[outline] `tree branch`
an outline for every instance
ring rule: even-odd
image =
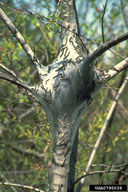
[[[120,168],[128,166],[128,163],[124,163],[126,164],[114,165],[110,166],[112,165],[99,164],[92,164],[92,167],[96,167],[99,166],[107,168],[111,169],[109,168]]]
[[[100,143],[102,138],[103,138],[104,133],[108,125],[112,115],[116,107],[117,103],[119,99],[127,84],[128,80],[128,76],[127,76],[124,81],[118,92],[112,105],[108,113],[107,117],[103,126],[101,130],[98,138],[95,144],[92,152],[89,159],[88,163],[86,167],[86,172],[88,172],[90,168],[95,155]]]
[[[86,172],[87,174],[89,170],[91,166],[91,165],[96,153],[99,146],[101,142],[101,138],[102,139],[106,129],[110,121],[112,115],[116,107],[117,103],[119,99],[127,84],[128,80],[128,76],[127,76],[124,81],[118,92],[112,105],[109,111],[104,124],[101,130],[98,138],[96,142],[89,158],[89,160],[86,167],[84,174],[86,175]],[[81,189],[85,181],[85,177],[80,179],[82,180],[81,181],[78,187],[79,190],[76,191],[81,191]]]
[[[5,24],[9,29],[18,41],[20,43],[24,50],[27,54],[30,59],[38,71],[38,72],[40,75],[42,71],[42,67],[40,63],[34,54],[34,53],[30,47],[26,42],[23,37],[18,30],[13,24],[10,20],[6,15],[2,9],[0,7],[0,17]]]
[[[106,170],[96,171],[88,173],[85,174],[80,177],[75,181],[74,185],[79,182],[79,181],[87,176],[98,174],[109,173],[119,173],[120,172],[125,175],[128,175],[126,172],[122,171],[122,169],[119,169],[115,170]],[[75,191],[78,192],[80,192],[80,190]]]
[[[73,0],[73,6],[75,14],[75,18],[77,26],[77,34],[76,34],[78,37],[83,47],[87,53],[88,56],[89,52],[89,51],[85,45],[82,39],[80,29],[79,20],[77,12],[75,0]]]
[[[25,189],[33,190],[37,192],[45,192],[43,190],[30,186],[19,184],[6,182],[0,182],[0,185],[11,186],[15,187],[19,187]]]
[[[119,57],[122,59],[124,59],[126,58],[117,52],[112,50],[109,50],[110,52]]]
[[[4,80],[6,80],[12,83],[13,84],[14,84],[21,87],[30,92],[32,92],[32,88],[29,86],[20,81],[21,80],[15,79],[14,78],[7,76],[9,75],[6,75],[1,72],[0,73],[0,78]]]
[[[77,27],[77,32],[79,36],[81,35],[80,30],[79,21],[77,12],[75,0],[73,0],[73,6],[75,14],[75,16]]]
[[[114,46],[128,39],[128,32],[126,33],[125,33],[119,36],[116,36],[114,39],[107,42],[98,47],[97,49],[86,58],[85,59],[84,63],[86,64],[84,65],[88,64],[92,63],[91,64],[100,56],[108,50]]]
[[[124,20],[126,27],[128,27],[128,20],[125,9],[123,4],[123,0],[120,0],[121,4],[121,7]]]
[[[105,43],[104,32],[104,18],[105,14],[108,1],[109,0],[106,0],[106,1],[103,12],[102,19],[102,37],[103,43]]]
[[[112,79],[112,78],[118,74],[123,70],[128,67],[128,58],[125,59],[116,65],[111,69],[107,70],[109,71],[104,71],[103,74],[103,78],[100,78],[102,79],[98,81],[103,83],[103,84],[107,82]]]
[[[0,64],[0,68],[1,68],[10,75],[14,78],[21,82],[24,82],[18,77],[17,76],[13,71],[6,67],[1,63]]]
[[[33,105],[31,108],[26,110],[25,112],[20,115],[19,116],[18,118],[22,119],[29,115],[31,113],[35,111],[35,107]]]
[[[14,84],[23,88],[27,91],[29,91],[29,95],[31,95],[32,89],[32,88],[36,88],[34,86],[30,87],[32,86],[29,86],[23,82],[23,80],[16,75],[13,71],[6,67],[1,63],[0,64],[0,68],[6,72],[7,74],[8,72],[8,75],[2,72],[0,72],[0,78],[8,81],[12,83],[13,84]]]
[[[29,156],[31,156],[41,159],[44,157],[44,154],[43,154],[36,152],[31,151],[19,148],[20,147],[17,147],[10,145],[13,150],[22,154]]]
[[[5,180],[5,181],[9,183],[9,182],[1,172],[0,173],[0,177]],[[12,185],[11,188],[14,192],[18,192],[17,191]]]

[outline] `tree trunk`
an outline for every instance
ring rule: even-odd
[[[69,149],[65,146],[68,145],[64,142],[65,143],[60,144],[54,148],[53,153],[51,169],[51,187],[50,191],[63,192],[67,192],[68,177],[69,167],[70,151],[71,150],[67,151],[65,151]]]
[[[67,192],[68,190],[68,185],[70,190],[74,181],[75,167],[76,157],[78,138],[78,133],[77,128],[79,127],[76,127],[79,121],[78,120],[79,118],[74,121],[71,120],[70,123],[67,123],[67,119],[69,119],[69,116],[66,117],[62,117],[66,120],[62,121],[62,118],[58,120],[58,127],[54,127],[54,132],[56,129],[56,136],[54,141],[53,139],[53,147],[52,160],[50,174],[51,179],[50,182],[50,187],[51,185],[50,191],[61,192]],[[73,131],[76,132],[77,130],[77,134],[72,133]],[[74,141],[73,137],[77,138]],[[72,145],[75,144],[74,146]],[[75,157],[74,155],[75,152]],[[70,175],[73,174],[72,176]],[[73,150],[72,148],[73,146]]]
[[[75,137],[71,153],[69,165],[70,169],[69,168],[68,181],[68,192],[74,192],[74,188],[75,176],[75,167],[77,159],[78,144],[79,130],[80,129],[78,129]]]
[[[51,172],[51,191],[63,192],[67,192],[68,177],[69,167],[70,152],[70,148],[68,151],[68,148],[65,146],[68,145],[64,142],[65,143],[60,144],[54,148],[53,153],[52,161]]]
[[[65,141],[61,146],[56,147],[53,151],[54,151],[53,154],[52,164],[51,171],[51,191],[69,192],[73,192],[74,191],[74,187],[73,185],[75,177],[75,167],[77,156],[78,137],[78,131],[77,131],[75,139],[73,144],[72,151],[69,151],[71,150],[67,148],[68,151],[65,150],[66,147],[65,146],[67,145]],[[64,140],[66,141],[65,138]],[[71,152],[71,156],[70,154]]]
[[[92,93],[94,89],[94,74],[92,69],[87,66],[86,70],[82,70],[81,60],[83,59],[80,49],[76,41],[76,35],[69,33],[67,38],[64,40],[57,58],[49,67],[48,72],[42,83],[37,87],[36,94],[38,91],[38,99],[47,113],[48,120],[50,124],[53,141],[53,148],[51,168],[50,192],[67,192],[68,188],[68,182],[69,164],[71,152],[76,134],[80,123],[81,118],[92,99]]]
[[[57,116],[59,116],[56,121],[55,121],[51,131],[53,132],[54,129],[53,138],[53,149],[51,166],[50,175],[51,178],[50,183],[50,191],[59,192],[67,192],[68,188],[68,184],[70,189],[71,186],[72,188],[72,184],[74,181],[74,173],[75,163],[76,159],[74,159],[74,149],[76,150],[77,149],[77,140],[78,134],[76,134],[80,119],[78,118],[76,118],[75,122],[71,117],[71,113],[67,113],[69,114],[67,116],[65,112],[62,118],[60,118],[60,114]],[[72,152],[72,147],[75,142],[76,144],[76,145]],[[74,142],[75,134],[76,136],[76,138]],[[71,174],[73,174],[73,176],[71,179]],[[56,114],[54,117],[54,121],[55,119],[55,118]],[[72,153],[72,157],[71,155]],[[70,171],[70,175],[69,173]]]

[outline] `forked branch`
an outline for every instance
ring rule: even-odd
[[[23,82],[13,71],[6,67],[1,63],[0,64],[0,68],[6,72],[7,74],[16,79],[20,82]]]
[[[7,81],[13,84],[19,86],[17,87],[21,87],[26,90],[26,93],[30,96],[31,96],[35,99],[37,100],[33,93],[33,91],[35,88],[35,86],[29,86],[24,83],[24,82],[17,78],[12,77],[2,72],[0,72],[0,79],[6,80]]]

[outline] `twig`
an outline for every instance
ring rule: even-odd
[[[126,109],[121,101],[119,101],[119,106],[121,109],[121,113],[122,111],[123,115],[128,122],[128,114],[127,107]]]
[[[108,1],[109,0],[106,0],[106,1],[103,12],[102,19],[102,37],[103,43],[105,43],[104,32],[104,18],[105,14]]]
[[[101,142],[101,138],[102,139],[105,132],[110,121],[112,115],[116,107],[117,103],[119,99],[119,98],[124,90],[126,86],[128,81],[128,77],[126,77],[116,96],[114,101],[109,111],[104,124],[101,130],[98,138],[96,142],[89,158],[89,160],[84,173],[86,175],[88,172],[91,166],[92,162],[94,158],[98,148]],[[78,187],[78,188],[77,192],[80,191],[81,191],[81,189],[85,181],[85,177],[84,177],[80,179],[82,180],[81,181]]]
[[[98,174],[109,173],[117,173],[121,172],[123,174],[128,176],[128,174],[125,172],[121,170],[123,169],[119,169],[115,170],[106,170],[96,171],[88,173],[85,174],[78,178],[74,183],[74,185],[79,182],[79,181],[83,179],[87,176]],[[75,191],[78,192],[80,192],[80,190]]]
[[[8,175],[17,174],[15,175],[27,174],[35,172],[35,170],[33,169],[29,169],[31,170],[18,171],[3,171],[1,172],[7,175]],[[7,180],[7,182],[8,182],[8,181]]]
[[[111,50],[109,50],[110,52],[118,56],[122,59],[124,59],[126,58],[115,51]]]
[[[17,78],[17,79],[11,77],[1,72],[0,73],[0,79],[6,80],[7,81],[13,84],[18,86],[19,87],[23,87],[21,88],[25,89],[27,94],[32,97],[37,101],[38,101],[36,97],[33,93],[34,89],[35,91],[35,86],[29,86],[24,83],[25,82],[19,81],[21,80]]]
[[[6,15],[2,9],[0,7],[0,17],[5,24],[9,29],[18,41],[20,43],[24,50],[27,54],[30,59],[36,68],[39,74],[42,72],[40,71],[42,71],[40,62],[39,62],[34,53],[30,47],[26,42],[25,40],[18,30],[13,24],[10,20]]]
[[[90,63],[88,64],[92,63],[100,56],[108,50],[118,44],[128,39],[128,32],[125,33],[119,36],[116,36],[114,39],[107,42],[98,47],[97,49],[86,58],[85,59],[84,63]]]
[[[35,111],[35,107],[33,105],[31,108],[27,110],[18,117],[20,119],[22,119],[34,111]]]
[[[81,35],[80,30],[79,21],[76,7],[75,0],[73,0],[73,4],[75,15],[76,22],[77,26],[77,32],[79,36]]]
[[[7,104],[8,111],[14,118],[15,119],[16,119],[16,115],[12,112],[10,108],[10,104]]]
[[[120,0],[122,12],[125,24],[128,29],[128,20],[125,10],[123,3],[123,2],[124,1]]]
[[[1,178],[5,180],[7,182],[9,182],[1,172],[0,173]],[[17,191],[12,185],[11,188],[14,192],[18,192]]]
[[[18,9],[14,9],[9,7],[8,5],[1,2],[0,3],[1,5],[7,8],[11,11],[15,12],[16,13],[27,15],[29,14]]]
[[[0,64],[0,68],[1,68],[10,75],[14,78],[21,82],[24,82],[18,77],[17,76],[13,71],[6,67],[1,63]]]
[[[11,186],[15,187],[19,187],[25,189],[33,190],[37,192],[45,192],[43,190],[30,186],[19,184],[6,182],[0,182],[0,185]]]
[[[32,86],[34,87],[29,86],[22,81],[22,79],[21,79],[11,70],[6,67],[1,63],[0,64],[0,68],[2,68],[8,75],[9,73],[9,76],[1,72],[0,73],[0,78],[12,83],[13,84],[14,84],[23,88],[27,91],[28,95],[32,96],[35,100],[36,98],[32,93],[31,95],[32,91],[32,87],[33,89],[36,87]]]
[[[11,83],[21,87],[28,91],[29,91],[30,95],[32,91],[32,88],[19,80],[20,79],[17,79],[10,77],[7,75],[1,72],[0,73],[0,78],[7,81],[11,82]]]
[[[36,152],[31,151],[19,148],[19,147],[14,146],[10,145],[13,150],[22,154],[29,156],[31,156],[41,159],[44,157],[44,154],[43,154]]]
[[[92,167],[96,167],[99,166],[103,167],[110,168],[110,165],[100,164],[92,164]],[[117,168],[124,167],[128,165],[128,163],[124,164],[118,165],[112,165],[112,168]]]
[[[80,33],[80,28],[78,16],[76,7],[75,0],[73,0],[73,4],[75,15],[76,22],[77,26],[77,35],[79,38],[81,42],[84,49],[86,50],[88,56],[89,52],[82,39],[81,32]]]

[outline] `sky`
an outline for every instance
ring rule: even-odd
[[[39,0],[13,0],[15,4],[16,7],[19,8],[20,8],[20,4],[24,2],[24,4],[25,4],[31,8],[30,10],[32,11],[32,10],[37,12],[39,13],[43,13],[43,15],[47,17],[48,15],[48,10],[49,9],[45,8],[45,4],[48,3],[50,6],[51,11],[54,12],[55,10],[55,0],[52,0],[52,3],[49,4],[49,0],[43,0],[38,2],[42,2],[38,4],[37,5],[38,1]],[[77,8],[79,14],[81,14],[81,15],[85,13],[86,9],[86,0],[76,0]],[[114,7],[114,3],[119,4],[120,4],[120,0],[108,0],[107,9],[105,15],[106,19],[112,7],[113,5]],[[93,8],[89,7],[89,11],[86,18],[86,22],[91,23],[94,19],[94,13],[95,11],[93,6]],[[95,2],[95,6],[97,7],[94,7],[100,9],[98,10],[103,10],[103,6],[105,5],[106,0],[94,0],[96,1],[92,0]]]

